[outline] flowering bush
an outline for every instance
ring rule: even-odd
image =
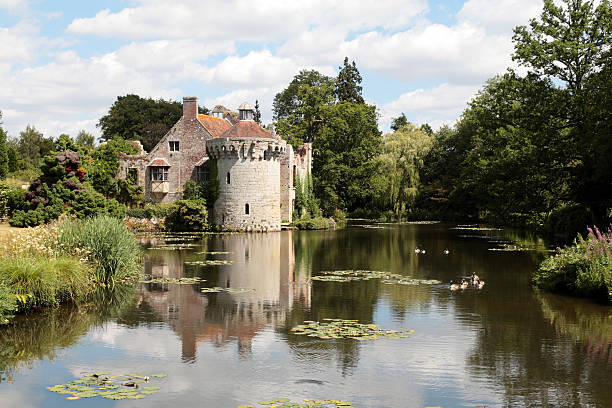
[[[572,246],[558,249],[555,255],[547,259],[540,265],[533,278],[534,284],[538,287],[555,292],[561,292],[581,296],[605,299],[612,303],[612,232],[610,228],[605,232],[601,232],[597,227],[589,228],[586,238],[579,235]]]

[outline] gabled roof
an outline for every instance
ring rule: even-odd
[[[227,138],[231,138],[238,137],[243,138],[247,137],[256,138],[275,138],[260,126],[257,122],[251,121],[240,121],[223,133],[220,137]]]
[[[165,159],[161,158],[156,158],[147,166],[155,166],[170,167],[170,166]]]
[[[224,119],[202,114],[198,114],[198,119],[210,134],[214,138],[219,137],[232,126],[230,123]]]

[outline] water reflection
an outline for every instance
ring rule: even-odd
[[[149,251],[145,256],[144,271],[154,277],[188,277],[198,276],[205,280],[205,287],[248,288],[255,291],[240,294],[218,293],[201,293],[198,285],[151,284],[141,285],[140,301],[148,304],[160,319],[168,323],[182,340],[182,356],[185,361],[192,361],[196,358],[198,342],[207,341],[219,346],[235,340],[239,354],[248,355],[251,350],[253,338],[267,327],[273,328],[284,322],[288,312],[296,304],[307,310],[311,301],[309,277],[300,261],[296,271],[292,232],[271,234],[231,234],[208,237],[198,246],[189,250],[173,251]],[[217,259],[229,260],[233,264],[203,266],[184,264],[190,260]],[[226,254],[206,254],[206,252],[229,252]]]

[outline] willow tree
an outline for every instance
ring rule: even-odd
[[[382,190],[377,201],[385,207],[392,209],[396,215],[400,215],[410,209],[415,203],[421,187],[420,174],[424,164],[424,160],[434,143],[434,137],[425,131],[418,128],[411,124],[407,124],[395,132],[386,134],[382,140],[382,152],[377,158],[377,163],[379,179],[377,184]]]

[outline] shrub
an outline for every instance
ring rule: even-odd
[[[8,286],[2,282],[0,282],[0,325],[8,323],[8,318],[13,317],[13,312],[17,310],[17,299],[11,292]]]
[[[107,199],[101,194],[95,191],[89,189],[81,192],[77,195],[72,205],[71,212],[76,215],[77,218],[81,219],[94,216],[103,215],[108,215],[115,218],[124,219],[126,211],[125,206],[113,199]]]
[[[9,217],[13,215],[15,211],[22,210],[26,208],[25,195],[25,191],[20,188],[11,186],[8,184],[0,181],[0,219],[5,217]]]
[[[146,219],[151,218],[148,216],[149,212],[143,208],[133,208],[129,209],[126,209],[126,216],[129,217],[140,219]]]
[[[96,280],[104,285],[111,286],[116,282],[120,280],[130,279],[140,271],[140,262],[139,258],[141,250],[133,235],[123,223],[123,221],[107,215],[103,215],[83,220],[69,221],[61,226],[58,240],[60,244],[69,247],[78,247],[88,249],[88,258],[94,269]]]
[[[311,218],[307,216],[297,220],[292,224],[300,230],[313,230],[332,229],[336,229],[336,224],[334,220],[329,218],[325,218],[321,216]]]
[[[208,229],[207,219],[208,215],[205,200],[199,199],[201,200],[179,200],[172,204],[168,208],[168,212],[165,223],[167,229],[174,231],[204,231]]]
[[[185,183],[184,188],[183,195],[183,199],[188,200],[193,200],[206,199],[206,188],[205,184],[197,182],[193,180],[190,180]]]
[[[548,258],[542,262],[533,277],[533,281],[536,286],[549,291],[608,300],[612,303],[612,233],[609,228],[608,233],[602,233],[595,227],[588,229],[588,234],[585,240],[580,234],[572,246],[558,249],[557,254]]]

